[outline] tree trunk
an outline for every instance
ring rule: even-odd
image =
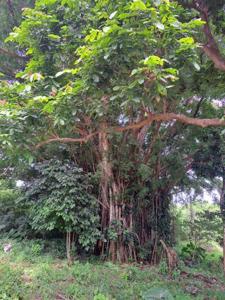
[[[69,266],[71,266],[73,262],[73,258],[71,254],[72,246],[73,248],[75,234],[70,232],[67,232],[66,235],[66,246],[67,262]]]
[[[116,261],[125,262],[129,259],[134,259],[136,255],[133,247],[129,244],[125,245],[123,233],[124,229],[128,229],[132,232],[132,215],[125,216],[124,212],[125,206],[123,198],[121,189],[122,183],[116,182],[115,177],[113,173],[112,164],[110,158],[110,147],[107,130],[107,124],[104,120],[100,125],[99,142],[99,151],[101,155],[100,169],[101,169],[100,191],[102,207],[101,208],[101,223],[103,235],[106,235],[106,231],[108,232],[108,236],[106,239],[108,240],[107,255],[112,261]],[[112,231],[114,236],[110,238],[110,232],[112,235]],[[101,253],[104,253],[104,249],[102,249]],[[105,247],[104,242],[102,247]]]
[[[221,213],[223,224],[223,265],[224,277],[225,275],[225,169],[224,171],[222,184],[222,188],[220,198],[220,207]]]
[[[196,237],[194,230],[194,223],[195,219],[193,207],[193,199],[191,196],[189,199],[189,212],[190,228],[190,233],[189,240],[194,242],[195,246],[197,242]]]
[[[171,238],[171,223],[169,209],[169,198],[167,192],[163,190],[159,189],[152,194],[148,195],[149,199],[146,202],[146,206],[142,207],[141,209],[138,207],[139,203],[136,203],[135,211],[137,212],[135,219],[138,223],[137,234],[139,237],[139,241],[141,248],[147,250],[145,260],[148,260],[151,265],[155,265],[158,264],[161,258],[161,254],[160,239],[164,240],[168,244],[170,244]]]
[[[225,275],[225,224],[223,224],[223,267],[224,277]]]

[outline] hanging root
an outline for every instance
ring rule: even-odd
[[[167,246],[163,240],[160,240],[160,242],[162,245],[164,250],[165,250],[167,258],[167,262],[169,274],[169,276],[171,276],[173,271],[177,265],[178,261],[177,252],[176,254],[175,250],[170,247]]]

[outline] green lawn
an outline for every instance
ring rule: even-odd
[[[13,249],[11,253],[5,254],[1,246],[0,256],[0,300],[7,299],[15,299],[39,300],[56,299],[60,300],[71,299],[87,300],[91,299],[98,300],[114,299],[118,300],[135,299],[178,299],[182,300],[191,299],[225,299],[225,282],[219,265],[215,263],[208,269],[206,265],[195,268],[188,268],[183,266],[173,273],[173,279],[169,279],[166,274],[166,266],[163,262],[158,268],[139,265],[119,265],[108,262],[102,262],[93,258],[88,261],[80,261],[76,260],[72,266],[68,267],[66,261],[60,257],[60,251],[57,250],[57,244],[53,245],[50,253],[43,249],[39,243],[30,241],[24,242],[20,242],[12,241],[13,245]],[[1,241],[2,246],[5,241]]]

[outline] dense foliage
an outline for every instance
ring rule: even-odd
[[[87,251],[93,248],[99,236],[99,225],[98,208],[96,198],[91,193],[93,189],[89,182],[88,176],[84,175],[82,170],[78,168],[73,164],[67,161],[63,163],[56,160],[52,160],[35,165],[36,174],[33,181],[29,185],[26,192],[19,202],[23,206],[27,207],[31,227],[38,232],[58,230],[60,232],[73,234],[73,242]],[[72,248],[70,244],[66,246]]]
[[[0,183],[0,233],[2,234],[7,233],[12,235],[19,232],[22,236],[22,232],[26,229],[24,228],[25,220],[24,221],[25,217],[24,211],[23,213],[20,208],[17,207],[16,201],[19,196],[19,191],[17,191],[13,183],[9,181],[3,180],[1,180]]]
[[[5,1],[1,0],[0,3],[1,7],[0,16],[1,21],[0,36],[0,59],[1,63],[0,68],[0,74],[1,78],[12,80],[15,78],[16,73],[23,69],[26,62],[26,59],[23,50],[18,47],[14,44],[10,45],[6,45],[4,42],[5,39],[13,29],[14,27],[19,25],[21,21],[22,17],[21,11],[24,7],[28,7],[33,6],[34,2],[33,0],[11,0]]]
[[[114,260],[124,261],[133,260],[145,260],[151,263],[157,263],[161,256],[160,239],[171,245],[173,239],[170,206],[174,193],[191,187],[196,189],[207,179],[219,182],[224,175],[224,142],[222,136],[224,123],[224,74],[223,53],[217,45],[217,40],[223,44],[222,28],[224,13],[221,9],[217,19],[216,8],[221,7],[219,1],[215,6],[199,0],[193,1],[124,1],[110,1],[36,0],[34,8],[23,9],[23,21],[6,39],[8,45],[16,46],[25,58],[25,66],[21,65],[13,81],[1,79],[0,96],[0,134],[2,157],[9,160],[19,178],[23,176],[21,166],[34,164],[39,167],[40,173],[25,195],[33,230],[41,231],[57,229],[67,233],[67,244],[75,241],[71,232],[77,233],[80,246],[86,247],[96,242],[99,229],[101,233],[97,243],[97,252]],[[89,188],[89,181],[86,175],[91,173],[94,180],[94,190]],[[61,164],[67,158],[68,164]],[[206,128],[211,125],[217,129]]]

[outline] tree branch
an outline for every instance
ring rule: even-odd
[[[122,127],[118,127],[114,128],[115,131],[122,132],[131,129],[135,129],[143,127],[150,124],[154,121],[159,122],[164,122],[176,120],[184,124],[193,125],[205,128],[205,127],[214,126],[225,126],[225,120],[215,119],[197,119],[192,117],[188,117],[182,114],[169,113],[155,114],[149,113],[149,117],[137,123],[133,123],[129,125]]]
[[[204,100],[204,96],[203,98],[202,96],[197,104],[195,111],[193,115],[194,118],[196,118],[199,112],[201,106]]]
[[[8,9],[13,21],[14,25],[14,26],[18,26],[18,22],[17,22],[14,9],[13,5],[12,0],[7,0]]]
[[[192,5],[193,3],[193,8],[199,12],[201,19],[206,22],[205,23],[203,27],[203,31],[205,36],[207,40],[206,44],[202,47],[205,53],[212,61],[217,69],[224,71],[225,71],[225,59],[222,55],[220,51],[216,41],[211,31],[209,24],[209,19],[208,8],[206,5],[204,0],[193,0]]]
[[[93,133],[88,135],[82,138],[61,138],[57,136],[55,137],[50,138],[42,142],[38,143],[35,147],[35,149],[38,149],[46,145],[54,142],[65,143],[85,143],[89,141],[92,137],[99,133],[100,132],[95,132]]]
[[[2,48],[0,48],[0,54],[2,54],[15,58],[23,60],[24,60],[28,59],[24,56],[22,56],[14,52],[12,52],[6,49]]]
[[[148,117],[147,118],[136,123],[133,123],[123,127],[112,127],[107,129],[107,131],[112,132],[114,131],[119,132],[125,132],[123,131],[138,129],[151,124],[153,121],[160,122],[177,121],[182,123],[185,124],[198,126],[203,128],[213,126],[225,126],[225,120],[215,119],[197,119],[192,117],[188,117],[182,114],[168,113],[155,114],[149,113]],[[43,146],[54,142],[67,143],[84,143],[88,142],[91,138],[100,133],[100,131],[96,131],[96,132],[89,134],[84,137],[80,138],[61,138],[57,136],[55,136],[37,144],[35,148],[37,149],[42,147]]]

